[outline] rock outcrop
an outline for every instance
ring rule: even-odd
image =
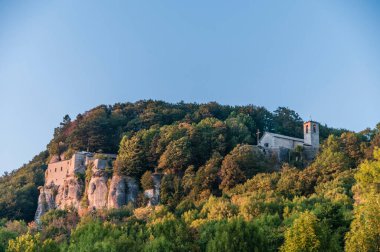
[[[97,209],[103,209],[107,207],[108,188],[107,184],[108,180],[108,178],[103,171],[96,171],[91,178],[90,182],[88,186],[87,194],[89,206],[89,208],[94,210]]]
[[[57,187],[52,184],[50,185],[41,186],[38,188],[40,192],[38,200],[38,205],[35,216],[35,220],[38,224],[40,221],[41,216],[51,209],[56,209],[55,196],[57,193]]]
[[[109,209],[114,208],[119,208],[124,205],[126,205],[127,199],[126,197],[127,193],[127,189],[125,177],[117,175],[113,175],[110,185],[108,197],[108,207]]]
[[[114,174],[111,178],[109,175],[109,160],[95,158],[93,154],[89,153],[77,153],[69,160],[58,161],[49,165],[45,173],[46,184],[39,188],[40,192],[38,202],[38,206],[35,217],[38,224],[40,217],[49,210],[58,208],[59,209],[74,208],[85,212],[89,210],[120,208],[130,203],[136,204],[139,191],[139,186],[136,178]],[[154,188],[150,191],[144,193],[148,200],[148,205],[156,205],[159,203],[160,191],[161,174],[153,174],[152,177],[154,184]],[[92,177],[85,178],[86,168],[91,169],[87,175]],[[60,158],[54,157],[54,161]],[[88,181],[86,185],[84,180]]]
[[[138,189],[138,185],[135,179],[130,177],[122,176],[118,175],[114,175],[112,178],[110,185],[108,197],[108,207],[109,209],[114,208],[119,208],[131,202],[133,204],[135,203],[137,199]]]
[[[63,209],[71,207],[73,207],[77,209],[79,208],[81,199],[83,195],[84,189],[84,184],[81,180],[74,176],[65,179],[63,185],[59,186],[57,195],[56,196],[55,201],[58,208]]]

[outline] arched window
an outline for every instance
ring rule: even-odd
[[[306,133],[310,132],[309,131],[309,125],[306,125]]]
[[[55,173],[57,170],[57,168],[55,168]]]
[[[316,133],[316,126],[317,125],[313,124],[313,132]]]
[[[61,171],[63,171],[63,168],[61,166]]]

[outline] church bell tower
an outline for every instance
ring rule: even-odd
[[[319,147],[319,124],[316,122],[312,121],[308,121],[304,123],[304,143],[308,145],[310,145],[314,148],[318,149]]]

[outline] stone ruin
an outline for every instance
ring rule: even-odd
[[[90,210],[119,208],[130,203],[135,204],[139,190],[139,184],[134,177],[123,176],[115,174],[109,178],[110,169],[112,169],[112,161],[116,159],[116,155],[110,154],[97,154],[86,152],[76,152],[70,160],[57,161],[57,159],[53,159],[54,162],[49,163],[45,175],[45,185],[38,188],[40,192],[38,200],[38,205],[35,216],[36,223],[39,223],[40,217],[45,213],[51,209],[59,209],[74,208],[79,210]],[[161,174],[153,174],[152,178],[154,182],[154,189],[145,191],[144,194],[148,200],[148,206],[158,205],[159,201],[159,194]],[[86,187],[85,180],[86,167],[91,167],[91,178],[87,178],[89,181]]]

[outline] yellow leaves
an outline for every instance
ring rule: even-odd
[[[279,251],[285,252],[310,251],[310,252],[315,251],[319,251],[320,243],[319,238],[318,240],[317,232],[316,228],[318,220],[315,215],[309,212],[305,212],[300,215],[300,217],[296,219],[291,227],[286,231],[285,236],[285,242]]]
[[[153,210],[153,207],[144,207],[140,208],[137,208],[133,211],[136,218],[140,220],[148,220],[148,219],[151,214]]]
[[[207,202],[203,207],[201,214],[205,214],[206,215],[208,220],[220,220],[233,217],[234,216],[238,213],[237,208],[235,205],[231,204],[231,202],[227,199],[222,198],[218,198],[211,196]]]
[[[373,155],[374,159],[378,161],[380,161],[380,148],[379,147],[375,147],[375,149]]]

